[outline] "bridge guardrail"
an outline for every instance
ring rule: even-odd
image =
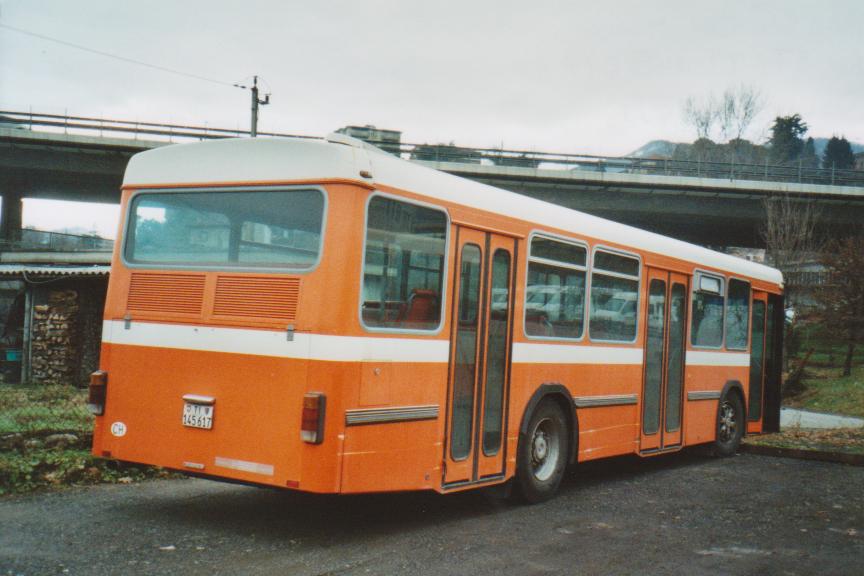
[[[864,186],[864,171],[829,169],[807,166],[801,161],[783,165],[654,158],[618,157],[489,148],[473,148],[442,144],[425,144],[385,143],[383,147],[405,159],[526,168],[676,176],[716,179],[806,183],[849,186]],[[37,127],[55,131],[93,133],[130,134],[135,141],[141,136],[186,140],[193,139],[198,140],[248,136],[249,132],[243,130],[62,115],[0,110],[0,126],[6,125],[33,130]],[[258,131],[258,136],[321,139],[313,136]]]
[[[43,251],[112,251],[115,241],[91,235],[80,235],[23,228],[20,238],[10,242],[0,241],[0,251],[30,251],[34,250]]]

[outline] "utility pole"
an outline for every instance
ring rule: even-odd
[[[250,134],[252,138],[257,137],[258,113],[259,105],[269,105],[270,94],[266,94],[263,100],[259,100],[259,90],[257,84],[258,77],[257,75],[253,77],[253,85],[251,89],[252,102],[251,109],[251,127]]]

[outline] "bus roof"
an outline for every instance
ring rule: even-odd
[[[681,259],[696,264],[782,285],[782,274],[776,269],[692,244],[439,171],[401,159],[355,139],[336,133],[326,140],[290,138],[226,139],[161,147],[137,154],[128,162],[123,187],[154,187],[180,185],[210,185],[268,183],[344,179],[364,182],[371,185],[382,184],[429,197],[535,223],[540,230],[545,226]]]

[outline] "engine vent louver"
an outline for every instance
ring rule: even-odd
[[[237,276],[218,276],[214,305],[213,316],[226,316],[277,319],[290,322],[296,319],[300,287],[300,280],[296,278],[284,278]]]
[[[162,312],[201,315],[204,296],[205,275],[181,274],[144,273],[132,273],[127,304],[127,309],[134,312]]]

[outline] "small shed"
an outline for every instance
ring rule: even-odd
[[[57,383],[86,385],[90,373],[98,368],[103,314],[110,266],[98,265],[0,264],[0,377],[3,383]]]

